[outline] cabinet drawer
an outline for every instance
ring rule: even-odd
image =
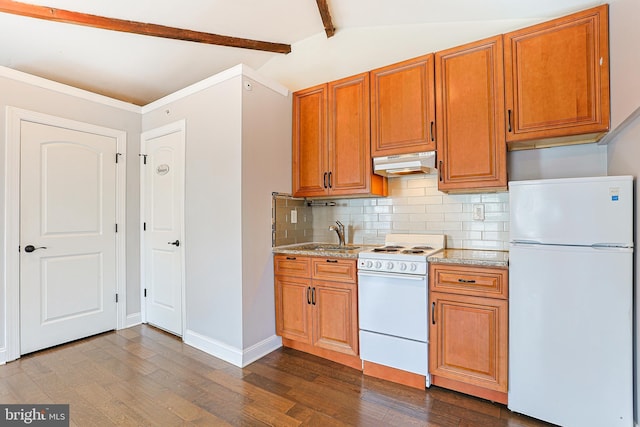
[[[292,255],[276,255],[274,258],[274,273],[277,275],[284,275],[296,277],[302,277],[307,278],[311,277],[311,265],[309,257]]]
[[[312,258],[311,262],[312,266],[312,278],[326,280],[356,283],[356,261],[348,259],[326,258]]]
[[[504,269],[474,266],[449,265],[439,264],[430,264],[430,290],[440,292],[506,299],[508,296],[508,270]]]

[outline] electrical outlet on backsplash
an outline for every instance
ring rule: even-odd
[[[437,190],[437,175],[412,175],[389,179],[389,196],[384,198],[333,199],[335,206],[313,207],[313,241],[337,242],[337,235],[327,228],[337,220],[345,224],[347,243],[360,244],[383,244],[385,235],[389,233],[433,233],[446,235],[446,247],[453,248],[499,250],[508,250],[509,228],[509,193],[445,194]],[[483,209],[484,219],[479,220],[478,209]],[[474,205],[476,214],[474,220]]]

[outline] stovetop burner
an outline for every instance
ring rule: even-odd
[[[425,252],[425,250],[421,249],[412,248],[410,249],[406,249],[401,252],[403,254],[408,254],[413,255],[424,254]]]
[[[371,249],[373,252],[382,253],[397,253],[400,249],[404,249],[404,246],[394,245],[390,245],[388,246],[380,247]]]
[[[445,235],[411,234],[388,234],[385,238],[385,245],[361,251],[358,255],[358,269],[363,271],[418,275],[427,275],[427,257],[445,247]]]

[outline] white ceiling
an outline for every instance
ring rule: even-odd
[[[115,32],[0,13],[0,65],[133,103],[143,105],[240,63],[258,69],[278,54]],[[325,31],[314,0],[24,0],[23,2],[86,13],[225,35],[294,45],[298,42]],[[446,22],[503,20],[553,17],[595,5],[594,0],[328,0],[336,31],[360,27],[376,27]]]

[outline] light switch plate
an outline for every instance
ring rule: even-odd
[[[473,207],[473,220],[476,221],[483,221],[485,218],[485,212],[484,205],[482,204],[474,204]]]
[[[293,209],[295,210],[291,210],[290,217],[292,225],[297,223],[297,210]]]

